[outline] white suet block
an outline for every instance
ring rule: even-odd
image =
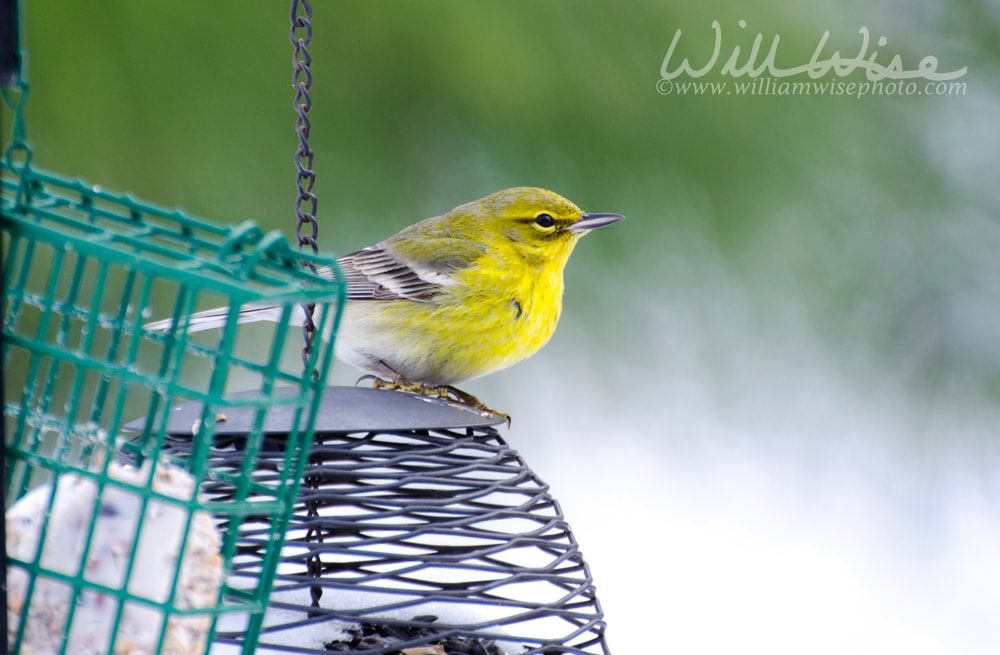
[[[174,574],[189,510],[182,505],[153,498],[148,502],[138,542],[134,542],[139,523],[142,495],[128,487],[143,488],[149,483],[150,462],[139,469],[113,462],[108,469],[108,477],[125,485],[106,484],[98,504],[94,502],[99,487],[94,479],[80,474],[61,474],[47,522],[46,536],[39,563],[46,570],[75,577],[83,566],[83,579],[115,589],[126,587],[130,596],[165,603],[175,585]],[[79,655],[106,654],[119,604],[112,595],[86,588],[74,598],[70,584],[42,575],[36,578],[20,652],[41,655],[60,652],[64,638],[70,640],[65,652]],[[173,604],[177,609],[214,607],[223,573],[219,534],[209,513],[200,510],[193,514]],[[8,556],[30,562],[35,559],[51,496],[51,485],[43,485],[26,494],[6,512],[6,545]],[[157,607],[137,601],[125,601],[112,651],[117,655],[154,655],[164,615]],[[199,655],[205,651],[211,616],[171,616],[159,655]],[[195,480],[187,471],[163,461],[155,469],[151,487],[156,493],[188,501],[195,491]],[[8,642],[13,644],[22,615],[30,578],[26,570],[14,564],[8,567]],[[83,553],[91,523],[95,524],[89,550]],[[67,630],[68,609],[75,606],[71,627]],[[135,552],[130,576],[128,572],[131,553]]]

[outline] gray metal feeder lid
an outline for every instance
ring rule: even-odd
[[[328,387],[323,393],[315,425],[316,432],[342,432],[443,429],[488,427],[506,423],[504,418],[441,399],[397,391],[359,387],[339,387]],[[217,435],[244,435],[250,433],[258,410],[252,407],[225,407],[225,418],[216,423],[214,431]],[[168,420],[166,432],[172,435],[190,435],[192,428],[202,417],[203,403],[194,401],[181,404],[173,408]],[[264,434],[288,434],[297,410],[294,406],[276,404],[268,410],[263,427]],[[144,418],[123,426],[126,431],[137,432],[143,429]],[[227,399],[234,400],[260,395],[255,391],[228,394]],[[273,395],[278,398],[288,395],[292,390],[276,389]]]

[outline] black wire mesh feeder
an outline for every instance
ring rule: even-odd
[[[445,401],[395,391],[334,387],[325,391],[311,455],[280,559],[257,651],[272,653],[402,653],[406,655],[608,653],[603,615],[589,570],[559,506],[549,490],[493,427],[503,421]],[[241,527],[240,553],[245,565],[235,564],[231,585],[253,578],[267,531],[264,517],[246,517]],[[217,429],[219,449],[212,453],[213,467],[238,469],[248,417],[231,413]],[[281,445],[291,422],[277,412],[263,425],[275,472],[280,468]],[[169,427],[175,449],[190,446],[190,422],[200,409],[194,402],[177,410]],[[243,627],[238,617],[219,621],[214,650],[240,641]]]

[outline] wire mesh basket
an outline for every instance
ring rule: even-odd
[[[4,433],[8,585],[8,648],[14,653],[204,653],[219,616],[231,611],[246,617],[245,652],[252,652],[311,444],[316,413],[332,355],[332,338],[315,342],[303,365],[289,319],[302,303],[314,304],[318,330],[333,335],[344,296],[341,283],[310,273],[301,260],[336,269],[332,261],[291,251],[284,239],[248,223],[226,228],[32,168],[24,145],[19,153],[10,148],[2,165]],[[217,428],[238,411],[250,417],[238,463],[216,468],[209,455],[217,449]],[[193,446],[184,453],[164,451],[167,421],[183,401],[199,401],[202,411],[186,426]],[[231,307],[223,329],[189,336],[185,317],[205,306]],[[238,311],[255,302],[279,306],[286,320],[252,327],[237,323]],[[289,418],[291,430],[264,454],[262,425],[278,409]],[[239,551],[240,525],[249,516],[266,518],[252,556]],[[144,326],[154,315],[173,317],[172,328],[153,332]],[[234,586],[228,576],[234,570],[253,572]],[[205,487],[225,491],[224,497],[200,493]]]
[[[446,655],[608,654],[604,618],[589,569],[559,505],[547,487],[491,425],[501,420],[435,399],[382,390],[338,387],[325,391],[309,464],[286,540],[259,643],[262,652]],[[221,428],[211,460],[214,467],[226,471],[240,465],[246,419],[237,416]],[[279,456],[286,425],[277,415],[269,425],[260,465],[275,475]],[[183,405],[172,419],[170,446],[184,452],[194,444],[182,427],[202,410],[198,403]],[[249,555],[266,546],[268,528],[262,521],[245,521],[241,543]],[[218,627],[216,644],[241,644],[245,622],[233,614]],[[236,567],[232,579],[252,582],[255,571]],[[207,488],[206,493],[225,499],[229,490]]]

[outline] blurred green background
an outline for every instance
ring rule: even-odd
[[[623,212],[629,220],[582,241],[568,268],[565,313],[553,342],[532,360],[468,386],[468,390],[515,417],[508,439],[554,487],[596,576],[613,652],[988,653],[1000,643],[1000,5],[985,0],[864,3],[709,2],[686,8],[667,2],[416,2],[314,3],[312,131],[322,250],[344,254],[386,237],[408,224],[511,185],[550,187],[590,211]],[[294,229],[294,121],[287,5],[274,1],[68,2],[24,1],[30,87],[27,128],[38,166],[219,221],[256,220],[267,228]],[[856,55],[866,26],[883,65],[898,53],[908,70],[933,54],[942,72],[968,67],[964,94],[866,97],[658,94],[659,68],[676,29],[683,31],[672,66],[688,55],[696,66],[712,53],[714,19],[723,29],[722,59],[705,81],[730,81],[718,72],[731,50],[780,35],[779,65],[805,64],[825,31],[831,32],[824,54]],[[351,384],[358,373],[340,365],[335,380]]]

